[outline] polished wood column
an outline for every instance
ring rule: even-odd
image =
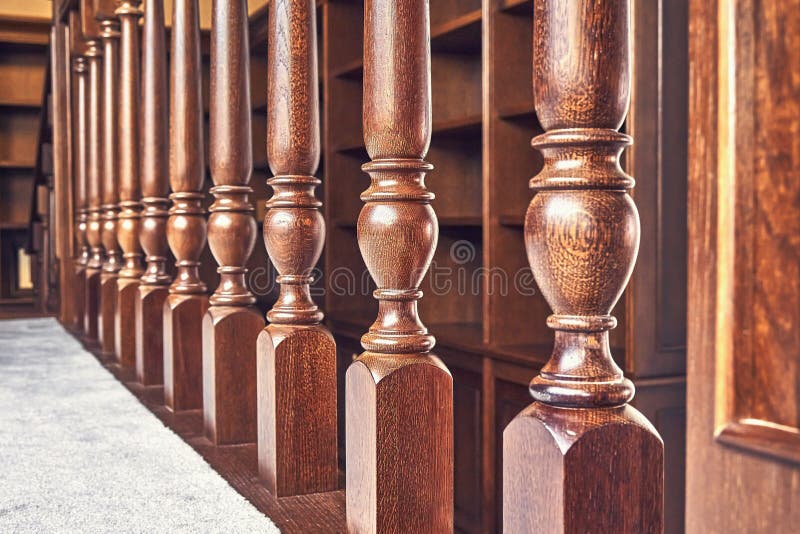
[[[115,352],[114,323],[117,295],[117,279],[121,264],[121,256],[117,239],[117,218],[119,210],[118,155],[118,132],[116,107],[118,103],[118,86],[119,76],[118,61],[119,23],[114,14],[115,1],[111,0],[103,0],[97,3],[103,46],[103,164],[103,186],[102,207],[103,213],[102,240],[106,254],[100,281],[100,319],[99,326],[100,350],[105,357],[114,358]]]
[[[210,169],[215,186],[210,191],[215,197],[208,223],[208,240],[210,248],[219,265],[220,283],[210,300],[210,306],[203,323],[203,403],[206,436],[216,444],[256,442],[256,340],[264,325],[264,319],[253,306],[255,299],[246,284],[246,264],[255,244],[257,226],[248,196],[253,192],[249,184],[253,166],[252,145],[247,4],[245,0],[214,0],[212,15],[210,96]]]
[[[618,131],[627,113],[630,90],[630,1],[553,0],[534,4],[533,83],[537,117],[545,133],[534,138],[532,144],[544,157],[544,169],[529,182],[535,194],[526,213],[524,235],[529,262],[539,287],[553,311],[546,324],[556,332],[553,354],[529,387],[535,401],[505,428],[503,440],[503,521],[505,533],[661,532],[663,528],[663,442],[647,419],[629,405],[635,389],[611,357],[608,332],[617,325],[611,313],[630,277],[638,250],[640,226],[636,207],[628,193],[635,181],[621,170],[619,157],[632,138]]]
[[[360,195],[365,204],[358,218],[357,235],[362,256],[378,289],[373,293],[379,304],[378,317],[361,340],[364,351],[349,368],[346,375],[347,524],[349,532],[453,532],[453,430],[452,377],[442,361],[430,353],[435,343],[418,316],[417,301],[423,296],[419,287],[431,261],[438,241],[438,221],[431,205],[434,195],[426,189],[424,178],[433,166],[424,160],[431,140],[431,84],[429,3],[425,0],[365,0],[363,129],[366,148],[371,160],[361,168],[371,176],[371,186]]]
[[[171,279],[166,269],[169,252],[166,235],[166,227],[169,203],[168,166],[168,108],[166,57],[166,49],[163,0],[148,0],[145,11],[142,50],[142,90],[141,97],[142,117],[140,171],[143,209],[140,230],[140,242],[146,256],[147,267],[140,280],[135,306],[136,350],[136,380],[145,386],[163,384],[163,309]]]
[[[313,191],[320,182],[314,175],[320,160],[320,140],[315,7],[314,0],[276,0],[270,3],[268,57],[268,105],[267,154],[273,177],[266,182],[274,189],[262,229],[266,249],[279,274],[277,280],[281,285],[279,298],[267,315],[269,324],[258,337],[258,438],[259,472],[273,494],[284,496],[335,490],[338,485],[336,347],[329,330],[320,324],[323,314],[311,299],[309,285],[313,280],[311,273],[321,255],[326,227]]]
[[[202,337],[199,333],[202,327],[203,318],[209,306],[206,286],[199,277],[200,257],[206,243],[206,221],[203,207],[204,157],[200,32],[198,0],[175,0],[173,7],[170,100],[170,182],[173,192],[170,197],[173,203],[167,224],[167,239],[176,260],[177,275],[170,288],[164,311],[163,323],[164,363],[164,398],[166,407],[175,411],[202,408]]]
[[[86,234],[88,216],[87,207],[88,121],[87,91],[88,79],[88,71],[85,58],[80,54],[72,59],[75,78],[75,88],[73,105],[74,119],[72,126],[72,135],[74,150],[73,166],[75,217],[74,221],[76,254],[74,261],[73,275],[75,311],[72,325],[76,332],[83,333],[85,325],[85,293],[86,267],[89,257],[89,247]],[[71,30],[72,51],[78,50],[79,25],[71,21],[78,21],[76,16],[71,18],[70,30]]]
[[[103,184],[102,172],[103,168],[102,159],[102,52],[99,39],[99,29],[93,16],[93,12],[83,14],[84,34],[88,37],[86,54],[88,65],[88,101],[87,112],[88,118],[87,139],[88,149],[87,178],[87,240],[90,246],[90,256],[86,265],[84,341],[92,347],[99,344],[100,278],[105,255],[102,240],[102,211],[101,207]],[[84,24],[88,19],[92,21],[90,25]]]
[[[139,234],[141,203],[141,192],[139,180],[139,125],[140,115],[139,58],[140,51],[138,22],[142,13],[139,0],[121,0],[115,12],[119,19],[121,28],[120,47],[120,79],[118,112],[119,152],[120,213],[118,214],[117,233],[118,242],[123,251],[124,264],[118,274],[118,285],[115,321],[115,332],[116,356],[122,366],[131,368],[135,366],[135,303],[138,296],[139,279],[143,273],[141,247],[139,241]]]

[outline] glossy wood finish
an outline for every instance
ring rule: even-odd
[[[102,212],[101,208],[103,187],[102,170],[102,149],[103,145],[102,128],[102,52],[99,39],[99,28],[88,28],[84,24],[84,34],[90,38],[87,42],[88,82],[87,91],[88,95],[87,112],[88,117],[87,140],[88,147],[87,176],[87,240],[91,249],[86,268],[85,297],[85,311],[84,338],[87,345],[94,346],[99,342],[100,280],[104,257],[104,250],[102,240]],[[84,20],[93,16],[84,14]],[[96,22],[92,17],[92,25],[96,27]],[[84,7],[84,12],[89,8]]]
[[[426,0],[414,0],[400,4],[389,0],[366,0],[364,14],[364,93],[363,122],[365,147],[372,161],[362,167],[371,177],[370,187],[360,196],[365,203],[358,218],[358,242],[363,258],[378,289],[373,293],[379,304],[378,317],[360,342],[365,350],[349,368],[346,377],[347,523],[350,532],[449,532],[453,530],[453,430],[452,377],[443,362],[429,352],[436,342],[418,318],[417,302],[422,296],[419,287],[433,257],[438,238],[438,221],[430,204],[434,195],[425,188],[424,177],[434,167],[424,160],[431,138],[431,87],[429,7]]]
[[[73,59],[73,68],[76,80],[75,85],[74,120],[72,133],[75,150],[73,173],[74,177],[75,226],[76,250],[77,254],[74,261],[75,309],[73,328],[79,332],[83,333],[85,322],[85,283],[86,277],[85,272],[89,257],[89,248],[86,234],[87,226],[87,176],[88,150],[87,135],[88,130],[87,99],[88,72],[85,58],[80,55]],[[74,36],[77,26],[71,25]]]
[[[172,201],[166,231],[168,242],[176,261],[177,274],[169,290],[163,316],[164,342],[164,398],[167,408],[176,411],[202,408],[202,335],[197,335],[208,307],[207,287],[199,277],[200,257],[206,243],[206,224],[203,206],[204,159],[203,124],[199,14],[198,0],[176,0],[173,5],[173,14],[170,110],[170,183],[173,192],[170,197]]]
[[[247,287],[245,266],[255,244],[256,224],[248,197],[253,191],[249,184],[253,166],[251,130],[248,27],[246,0],[215,0],[213,4],[211,47],[209,163],[214,185],[211,191],[215,198],[208,221],[208,244],[219,266],[220,284],[209,300],[210,306],[203,320],[203,403],[206,434],[215,444],[256,442],[256,339],[264,325],[263,316],[252,306],[256,299]]]
[[[168,168],[168,107],[166,57],[166,48],[163,0],[150,0],[145,9],[142,49],[142,71],[140,161],[140,174],[143,208],[139,237],[142,248],[146,256],[147,266],[141,278],[135,306],[137,380],[145,386],[163,384],[163,309],[171,279],[166,268],[169,253],[166,232],[169,202]]]
[[[616,364],[610,354],[608,332],[617,325],[611,313],[632,272],[639,243],[639,221],[636,208],[627,192],[635,182],[620,169],[619,156],[632,139],[618,132],[627,112],[630,86],[630,0],[604,2],[556,0],[534,5],[533,82],[536,112],[545,133],[533,138],[532,145],[544,155],[544,169],[529,182],[535,193],[525,217],[525,242],[529,261],[538,285],[553,311],[546,324],[556,332],[553,354],[529,387],[535,402],[514,419],[503,433],[503,532],[659,532],[663,530],[663,443],[650,422],[628,404],[635,389]],[[619,502],[626,502],[625,511],[611,512]]]
[[[338,477],[337,432],[336,348],[332,335],[320,322],[324,316],[311,298],[309,285],[313,280],[311,273],[321,255],[325,231],[324,221],[313,189],[321,182],[314,177],[320,159],[320,142],[315,5],[313,0],[276,0],[270,4],[269,31],[267,156],[274,177],[267,181],[274,193],[268,203],[262,232],[266,249],[279,274],[280,296],[266,316],[270,324],[258,336],[258,437],[259,471],[273,495],[285,496],[336,490]]]
[[[113,2],[108,0],[99,4],[98,18],[100,22],[103,47],[103,178],[103,191],[102,204],[103,216],[102,241],[106,254],[100,281],[101,306],[99,327],[100,351],[109,358],[115,354],[115,331],[114,322],[117,294],[117,278],[121,265],[121,256],[117,239],[117,217],[119,209],[118,156],[118,131],[116,107],[118,103],[119,62],[119,24],[113,13]]]
[[[690,2],[689,225],[688,307],[692,319],[688,324],[688,431],[686,532],[793,532],[800,519],[800,385],[797,353],[800,292],[798,252],[800,245],[800,183],[796,174],[800,159],[800,84],[795,73],[800,54],[800,3],[794,1],[757,2],[749,0]]]
[[[140,62],[139,30],[138,25],[142,13],[139,0],[122,0],[115,12],[120,20],[121,31],[120,44],[120,79],[118,117],[119,137],[119,158],[120,210],[117,226],[117,240],[123,252],[124,264],[118,274],[118,287],[115,326],[116,355],[121,365],[128,367],[135,367],[135,303],[138,297],[139,279],[143,273],[141,248],[139,240],[140,215],[141,207],[140,201],[141,193],[139,178]]]

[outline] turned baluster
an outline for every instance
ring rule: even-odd
[[[141,278],[135,305],[136,345],[136,374],[138,382],[144,385],[158,385],[163,383],[163,308],[171,278],[166,271],[168,248],[166,229],[169,203],[168,168],[168,129],[166,53],[163,0],[148,0],[145,11],[142,53],[142,91],[141,95],[142,113],[140,155],[140,173],[143,209],[140,230],[140,242],[146,256],[147,267]]]
[[[370,187],[360,195],[365,204],[359,216],[357,228],[358,241],[365,263],[378,288],[374,294],[380,305],[377,319],[360,341],[365,350],[349,368],[346,377],[347,525],[351,532],[451,532],[453,528],[453,446],[452,377],[444,364],[429,352],[436,342],[418,318],[417,302],[422,296],[419,286],[431,262],[438,238],[438,222],[430,203],[435,196],[425,188],[424,178],[433,166],[423,160],[429,147],[431,132],[429,13],[427,0],[365,0],[363,127],[367,151],[372,160],[362,167],[371,177]]]
[[[135,367],[135,302],[138,297],[139,279],[143,273],[142,262],[142,253],[139,240],[140,213],[139,154],[139,56],[140,52],[138,20],[141,15],[140,0],[120,0],[115,13],[120,21],[120,39],[119,70],[120,74],[118,115],[119,157],[119,212],[117,220],[117,240],[123,251],[124,264],[118,273],[115,321],[115,333],[116,355],[121,365],[130,368]]]
[[[97,3],[98,9],[98,17],[103,45],[103,172],[103,195],[101,208],[103,213],[102,241],[106,254],[100,281],[100,315],[99,334],[102,354],[107,357],[113,357],[115,348],[114,335],[114,321],[117,292],[117,278],[121,265],[121,257],[117,240],[118,191],[119,187],[117,170],[118,164],[117,107],[118,101],[118,56],[119,24],[114,14],[114,0],[102,0]]]
[[[86,268],[85,297],[85,342],[90,346],[95,346],[99,341],[98,325],[100,308],[100,282],[101,272],[104,261],[104,250],[102,240],[102,212],[101,208],[103,191],[102,164],[103,133],[102,128],[102,83],[103,79],[102,51],[100,47],[100,30],[94,15],[94,5],[85,0],[82,4],[82,24],[83,34],[88,38],[86,55],[88,64],[88,116],[87,141],[88,145],[87,184],[88,203],[87,214],[87,240],[91,249]]]
[[[215,186],[210,190],[215,198],[208,221],[208,244],[218,264],[219,285],[209,300],[210,306],[203,320],[203,399],[205,430],[207,437],[216,444],[256,442],[256,340],[265,322],[253,305],[256,300],[246,285],[246,263],[254,247],[257,228],[248,196],[253,191],[248,185],[252,171],[252,155],[247,5],[245,0],[214,0],[212,10],[210,100],[210,169]]]
[[[321,254],[325,233],[324,222],[314,190],[319,181],[314,175],[320,160],[320,144],[315,7],[314,0],[276,0],[271,3],[269,16],[267,157],[274,177],[266,182],[274,189],[263,224],[263,236],[267,251],[279,274],[280,296],[267,315],[269,324],[258,337],[258,441],[259,471],[273,495],[285,496],[334,490],[337,486],[337,435],[336,348],[332,335],[320,322],[324,316],[311,299],[309,285],[313,280],[311,273]]]
[[[618,132],[628,109],[630,82],[630,0],[599,2],[587,0],[554,0],[534,4],[534,93],[537,116],[546,133],[533,138],[532,145],[544,155],[544,169],[529,182],[535,193],[526,215],[524,235],[529,261],[538,284],[553,311],[546,323],[556,331],[552,357],[529,387],[535,401],[505,428],[503,448],[503,520],[506,533],[661,532],[662,528],[663,443],[654,428],[638,411],[627,405],[635,391],[611,357],[608,333],[617,324],[611,313],[632,272],[639,244],[639,213],[627,191],[635,184],[620,168],[619,157],[632,138]]]
[[[201,68],[199,11],[197,0],[175,0],[173,10],[170,112],[170,182],[173,192],[170,198],[172,202],[166,231],[169,245],[176,259],[177,274],[170,288],[164,311],[164,395],[166,407],[175,411],[202,408],[202,338],[199,334],[208,305],[207,288],[199,277],[200,257],[206,242],[205,212],[202,206],[204,177],[203,108],[201,89]]]
[[[86,268],[90,252],[86,234],[88,215],[87,193],[88,135],[87,96],[88,72],[86,59],[80,54],[73,58],[73,69],[75,73],[75,89],[74,93],[72,135],[74,151],[73,166],[75,218],[74,222],[75,228],[76,252],[73,275],[75,311],[73,327],[76,332],[83,333],[85,322],[85,290]],[[72,11],[70,19],[71,46],[73,53],[79,54],[83,48],[80,36],[80,28],[77,12]]]

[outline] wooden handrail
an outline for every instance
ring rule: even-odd
[[[635,181],[621,170],[619,156],[632,139],[618,131],[627,113],[630,89],[630,1],[553,0],[534,4],[533,84],[536,113],[545,133],[534,138],[532,143],[544,156],[544,169],[529,182],[535,194],[526,214],[524,235],[529,261],[538,285],[553,311],[546,324],[556,332],[552,357],[529,385],[535,401],[506,427],[503,442],[503,525],[506,533],[541,532],[660,532],[663,528],[663,444],[655,429],[638,411],[627,405],[634,395],[633,383],[625,378],[610,354],[608,332],[616,326],[616,319],[610,315],[632,272],[639,244],[639,217],[628,191]]]
[[[175,411],[202,408],[202,336],[197,335],[209,305],[206,286],[199,277],[200,255],[206,243],[206,221],[203,207],[204,157],[200,37],[198,0],[175,0],[173,6],[172,53],[170,95],[170,182],[173,192],[170,197],[173,203],[167,225],[167,240],[176,259],[177,276],[170,287],[164,314],[164,394],[166,406]]]
[[[257,227],[249,197],[253,190],[249,185],[253,166],[252,147],[247,9],[245,0],[214,0],[212,14],[210,97],[210,128],[209,161],[214,186],[211,191],[215,198],[208,221],[208,244],[219,266],[220,283],[209,300],[210,305],[203,322],[203,386],[205,433],[216,444],[256,442],[256,341],[265,321],[253,306],[255,299],[246,284],[246,263],[254,248]]]
[[[453,427],[452,378],[444,363],[430,353],[435,341],[418,318],[417,302],[422,296],[419,286],[431,262],[438,238],[438,222],[430,203],[435,196],[425,188],[424,177],[434,167],[424,160],[431,140],[431,95],[429,5],[426,0],[365,0],[363,129],[366,148],[372,161],[362,167],[371,177],[370,187],[360,195],[365,204],[358,218],[357,239],[366,265],[378,288],[373,294],[380,304],[377,319],[360,341],[365,350],[348,369],[346,379],[347,524],[350,532],[452,532],[453,528]]]
[[[119,141],[119,201],[120,212],[118,216],[117,231],[118,242],[123,251],[124,264],[118,273],[115,330],[116,355],[121,365],[128,368],[135,367],[135,304],[138,294],[139,278],[143,274],[142,255],[139,239],[141,196],[139,177],[139,123],[140,69],[139,18],[142,14],[139,0],[121,0],[115,12],[120,21],[121,32],[119,65],[120,77],[118,115]]]
[[[135,305],[136,351],[136,380],[146,386],[163,384],[163,308],[171,278],[166,269],[169,250],[166,235],[169,202],[167,198],[169,192],[168,177],[168,108],[165,30],[163,0],[148,0],[145,10],[142,49],[142,83],[141,102],[142,114],[140,146],[140,174],[143,209],[139,237],[142,248],[146,255],[147,267],[141,278]]]
[[[320,139],[315,6],[313,0],[273,0],[269,13],[267,157],[274,177],[267,181],[275,193],[268,202],[263,231],[266,249],[279,274],[280,296],[267,315],[269,324],[258,337],[258,437],[259,471],[273,495],[283,496],[330,491],[338,487],[336,349],[332,334],[320,323],[323,315],[311,298],[309,284],[313,282],[312,272],[321,254],[325,236],[325,225],[313,190],[321,182],[314,176],[320,160]]]

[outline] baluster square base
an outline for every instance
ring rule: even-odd
[[[139,279],[117,278],[117,304],[115,316],[115,337],[116,353],[120,366],[128,368],[135,368],[136,360],[135,333],[135,303],[138,298]]]
[[[203,319],[209,307],[208,296],[203,294],[199,295],[188,295],[174,294],[168,296],[163,306],[164,390],[164,399],[166,407],[174,412],[203,408],[202,350],[202,336],[197,334],[203,328]]]
[[[101,355],[111,360],[116,360],[115,327],[115,315],[117,295],[117,274],[102,272],[100,280],[100,310],[99,327],[100,347]]]
[[[91,269],[87,268],[85,272],[85,286],[84,293],[85,297],[84,308],[84,341],[88,346],[93,348],[97,346],[99,342],[99,335],[98,328],[100,304],[100,283],[101,271],[97,269]]]
[[[74,313],[72,329],[75,333],[80,334],[84,333],[85,317],[85,306],[86,294],[85,296],[86,278],[85,267],[81,266],[76,266],[73,276],[74,306]]]
[[[164,304],[168,296],[168,286],[162,286],[140,285],[135,303],[136,349],[136,370],[137,382],[145,386],[163,385],[164,370],[163,357],[163,312]]]

